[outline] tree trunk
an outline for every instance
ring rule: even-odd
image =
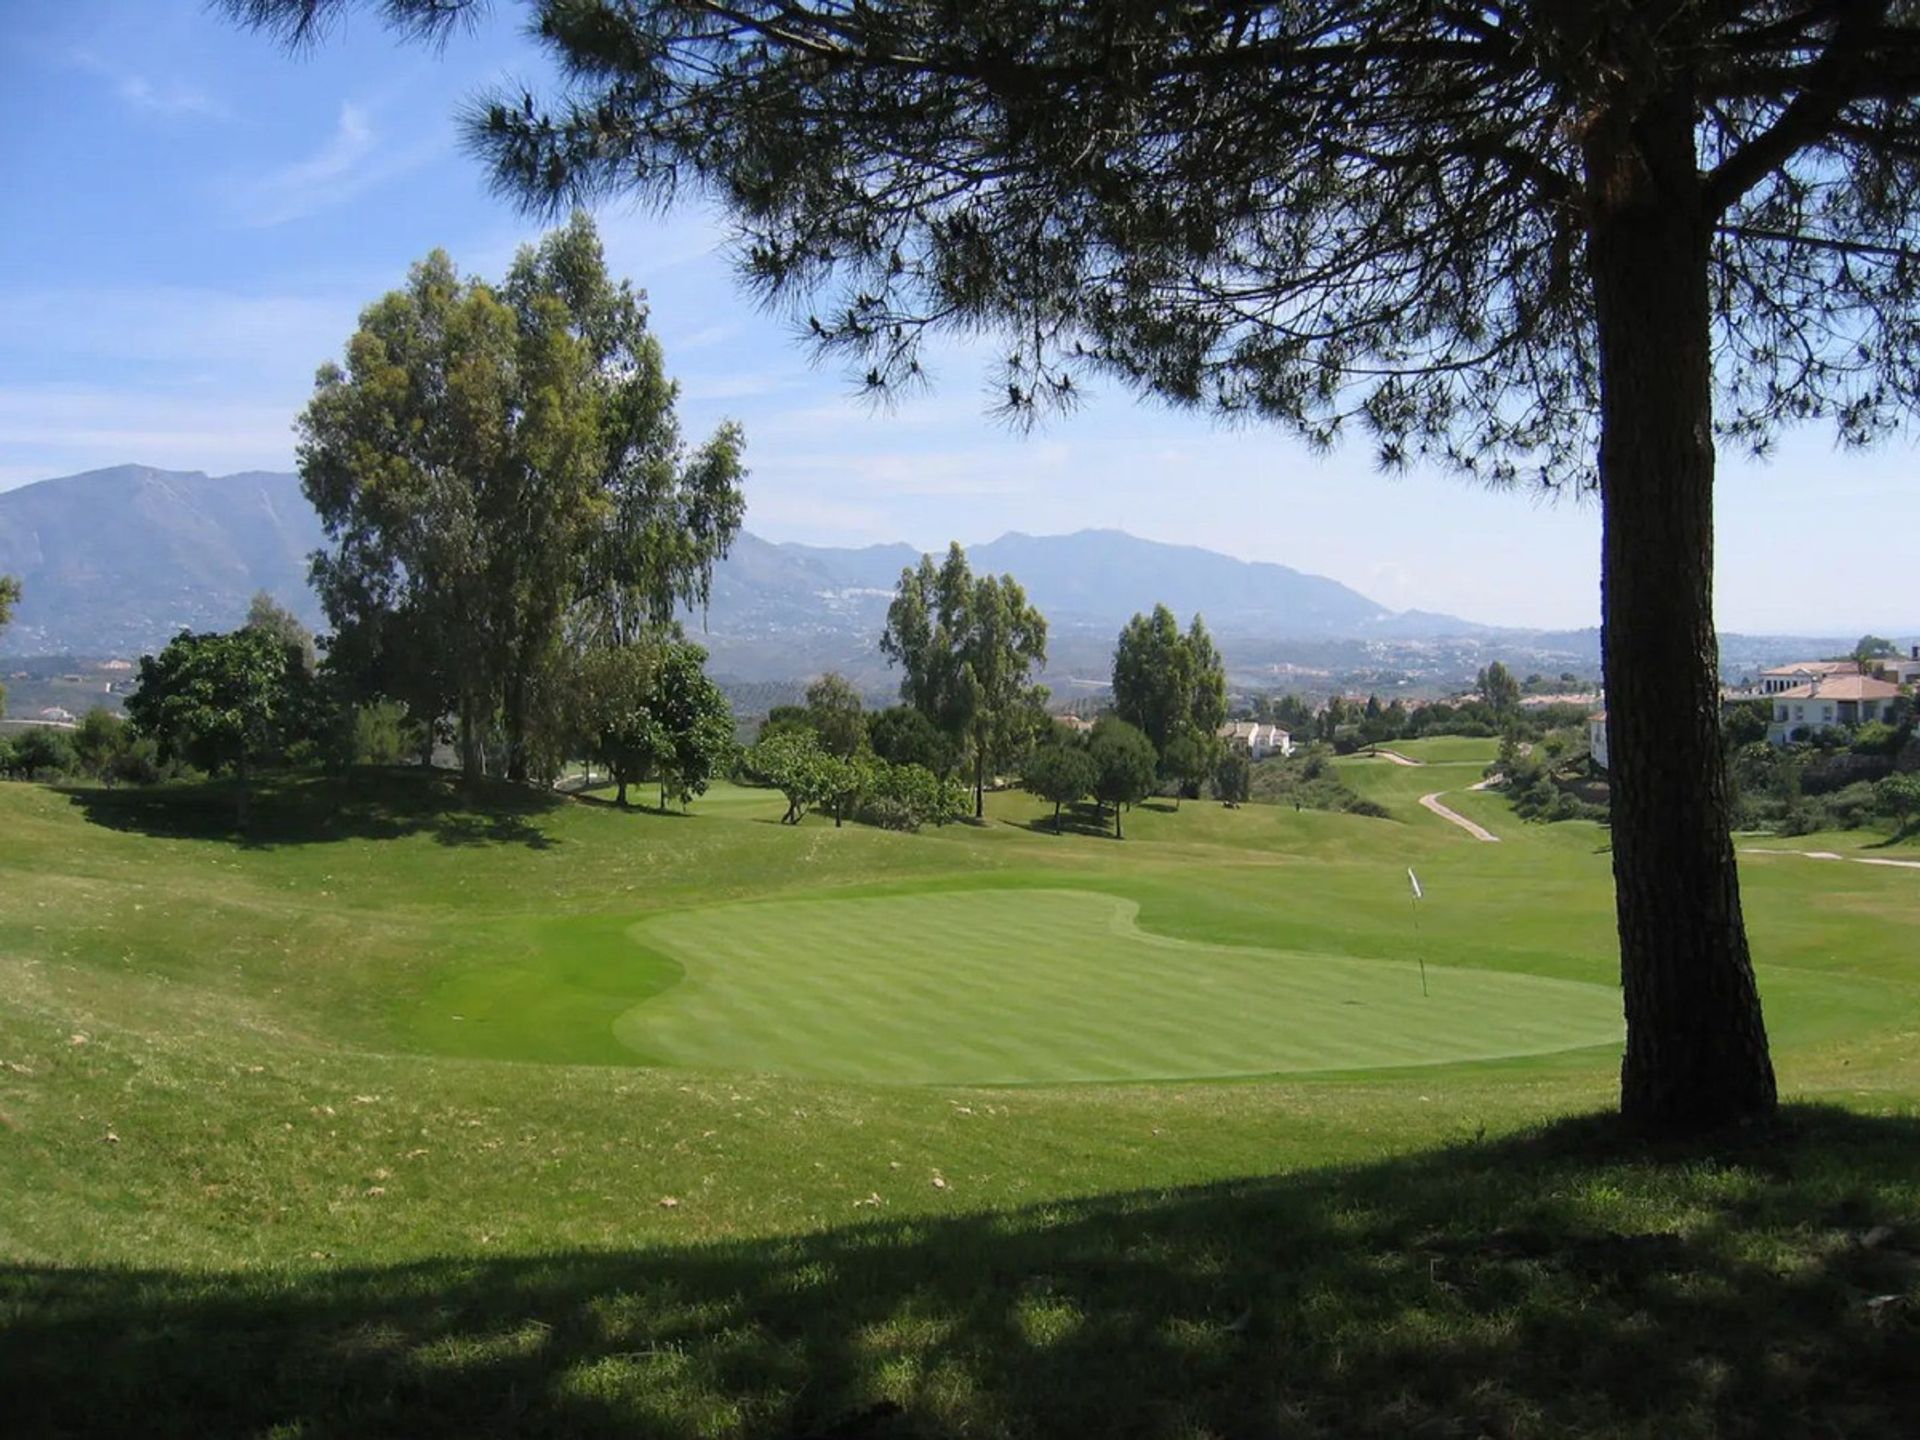
[[[476,717],[477,701],[471,695],[462,697],[460,717],[460,750],[463,785],[477,787],[482,777],[484,760],[479,722]]]
[[[986,758],[984,745],[976,746],[975,767],[975,819],[981,819],[984,815],[984,774]]]
[[[1054,819],[1055,823],[1054,828],[1056,834],[1061,833],[1062,827],[1061,815],[1062,813],[1062,806],[1061,802],[1056,801],[1056,807]]]
[[[1122,831],[1122,814],[1123,806],[1116,800],[1115,807],[1115,834],[1117,840],[1124,838]]]
[[[1602,395],[1599,463],[1603,509],[1602,608],[1616,903],[1627,1031],[1620,1106],[1628,1121],[1653,1131],[1691,1131],[1767,1114],[1776,1106],[1775,1080],[1742,917],[1721,740],[1717,641],[1712,618],[1712,369],[1708,276],[1710,233],[1697,170],[1691,99],[1682,91],[1648,100],[1626,120],[1600,119],[1586,142],[1590,243]]]

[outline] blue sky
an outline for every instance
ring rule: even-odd
[[[0,235],[0,487],[125,461],[216,472],[292,468],[291,424],[320,361],[338,354],[361,305],[400,282],[410,262],[439,245],[464,269],[495,276],[539,226],[487,194],[479,168],[461,152],[451,114],[464,97],[498,79],[541,83],[550,71],[509,4],[440,51],[398,44],[368,16],[355,17],[321,49],[297,58],[208,14],[197,0],[8,0],[0,41],[0,181],[10,204]],[[1421,607],[1494,623],[1576,626],[1598,623],[1598,511],[1475,490],[1434,472],[1382,478],[1358,446],[1322,459],[1277,432],[1228,430],[1103,389],[1083,411],[1032,436],[1014,436],[986,415],[986,366],[962,350],[938,356],[934,392],[875,413],[836,371],[815,369],[784,318],[760,311],[734,284],[715,216],[613,208],[600,216],[611,264],[648,291],[690,435],[735,417],[749,433],[749,528],[771,539],[828,543],[985,541],[1010,528],[1041,534],[1103,525],[1331,575],[1396,608]],[[1837,453],[1824,433],[1791,434],[1767,465],[1724,459],[1719,497],[1719,618],[1724,629],[1848,635],[1920,624],[1908,545],[1881,538],[1920,534],[1920,488],[1910,439],[1865,456]]]

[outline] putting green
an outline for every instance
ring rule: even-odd
[[[1136,1080],[1384,1068],[1500,1058],[1619,1043],[1622,1031],[1618,993],[1604,986],[1511,973],[1430,966],[1425,997],[1416,965],[1186,942],[1142,932],[1131,900],[1083,891],[999,890],[831,900],[750,902],[678,912],[640,922],[629,932],[646,950],[679,962],[685,979],[624,1012],[614,1023],[614,1035],[640,1057],[658,1064],[884,1082],[1005,1083]]]

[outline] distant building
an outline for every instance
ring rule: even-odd
[[[1895,684],[1906,685],[1920,684],[1920,644],[1912,644],[1907,657],[1892,657],[1869,662],[1876,678]]]
[[[71,724],[76,720],[72,712],[62,707],[56,706],[49,706],[38,711],[35,718],[41,721],[53,724]]]
[[[1836,726],[1852,726],[1890,719],[1900,692],[1897,684],[1856,673],[1819,678],[1808,684],[1772,692],[1768,697],[1772,707],[1767,739],[1778,746]]]
[[[1069,731],[1078,734],[1090,732],[1095,727],[1095,721],[1076,714],[1067,713],[1054,716],[1057,723]]]
[[[1861,672],[1861,664],[1852,660],[1816,660],[1789,663],[1762,671],[1756,689],[1761,696],[1770,696],[1837,676],[1858,676]]]
[[[1609,756],[1606,711],[1600,711],[1589,716],[1587,724],[1588,732],[1589,754],[1594,765],[1603,770],[1609,769]]]
[[[1293,747],[1290,733],[1277,725],[1245,720],[1227,722],[1218,729],[1218,736],[1229,745],[1244,750],[1254,762],[1275,754],[1292,755]]]

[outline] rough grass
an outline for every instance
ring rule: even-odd
[[[1915,1408],[1920,1047],[1920,874],[1751,856],[1743,882],[1784,1088],[1802,1103],[1779,1128],[1676,1151],[1640,1149],[1591,1118],[1611,1098],[1617,1060],[1593,1051],[1330,1076],[977,1089],[632,1066],[612,1027],[636,1001],[593,980],[632,925],[671,924],[687,907],[1067,891],[1136,903],[1142,932],[1200,959],[1222,945],[1403,967],[1413,951],[1407,864],[1428,888],[1419,931],[1432,965],[1605,986],[1613,973],[1604,830],[1515,824],[1498,795],[1448,796],[1508,840],[1482,846],[1417,808],[1391,821],[1246,808],[1138,806],[1122,841],[1028,830],[1051,807],[995,796],[993,822],[909,837],[775,823],[779,802],[731,791],[684,818],[501,795],[479,804],[410,776],[288,782],[264,797],[245,836],[219,789],[147,795],[0,785],[0,1429],[10,1434],[565,1435],[1902,1435]],[[598,1063],[535,1063],[423,1025],[460,986],[525,1055]],[[1436,790],[1433,772],[1359,761]],[[579,1035],[598,1026],[607,1050],[583,1056]]]

